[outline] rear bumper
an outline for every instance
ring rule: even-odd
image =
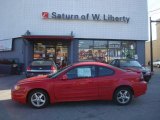
[[[46,75],[51,73],[53,72],[26,72],[26,77],[32,77],[40,75]]]
[[[143,74],[144,79],[146,82],[150,82],[148,81],[150,80],[153,73],[149,71],[142,72]]]
[[[134,96],[137,97],[142,95],[146,93],[147,89],[147,83],[144,81],[140,81],[142,82],[135,83],[133,86],[134,92]]]

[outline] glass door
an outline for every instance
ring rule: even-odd
[[[55,47],[47,47],[46,50],[46,59],[52,60],[55,61],[56,57]]]
[[[38,43],[34,43],[34,57],[33,55],[34,60],[37,59],[44,59],[53,60],[58,66],[62,68],[63,67],[65,67],[68,63],[68,44],[60,42],[50,42],[52,43],[47,42],[43,43],[45,42],[38,42],[40,43],[36,42]]]
[[[68,63],[68,47],[66,46],[58,46],[60,45],[56,46],[56,60],[55,60],[58,65],[62,68],[66,66]]]

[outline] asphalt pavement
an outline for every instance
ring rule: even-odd
[[[155,70],[154,68],[154,75],[153,75],[151,80],[148,84],[148,89],[146,94],[137,98],[136,98],[132,101],[130,105],[124,106],[119,106],[110,101],[96,101],[78,102],[74,102],[58,103],[53,105],[49,105],[47,108],[41,109],[35,109],[23,104],[18,103],[11,100],[10,91],[11,87],[19,80],[25,78],[23,75],[16,75],[12,76],[4,75],[0,76],[0,120],[160,120],[160,69],[156,68]]]

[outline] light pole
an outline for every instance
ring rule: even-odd
[[[151,16],[150,19],[150,62],[151,72],[153,72],[153,51],[152,38],[152,22],[160,22],[160,21],[151,20]]]

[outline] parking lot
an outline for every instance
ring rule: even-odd
[[[153,70],[155,71],[153,76],[151,80],[148,85],[148,90],[146,94],[138,98],[134,99],[130,105],[124,106],[118,106],[113,103],[110,101],[96,101],[78,102],[58,103],[53,105],[49,105],[47,108],[41,109],[36,109],[29,107],[29,106],[17,103],[11,100],[10,94],[10,90],[11,88],[16,82],[24,77],[23,75],[13,76],[0,75],[0,120],[54,120],[117,120],[150,120],[159,120],[160,118],[160,113],[159,115],[160,107],[160,69],[156,68]]]

